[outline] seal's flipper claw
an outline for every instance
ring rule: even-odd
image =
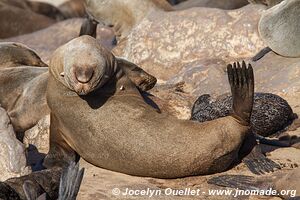
[[[268,158],[262,153],[259,145],[258,145],[253,148],[253,150],[243,159],[243,163],[248,167],[251,172],[258,175],[268,173],[273,172],[277,169],[280,169],[280,165],[276,163]]]
[[[84,168],[80,170],[79,169],[79,163],[75,164],[75,162],[71,162],[71,164],[63,171],[60,182],[59,191],[59,196],[58,200],[71,200],[76,199],[77,194],[78,194],[83,177],[84,172]]]
[[[234,117],[239,120],[242,124],[249,125],[253,105],[254,87],[254,78],[252,66],[249,64],[247,69],[245,61],[243,62],[241,67],[241,64],[237,62],[233,64],[233,69],[229,64],[227,68],[228,70],[228,78],[231,89],[233,100],[233,117]]]
[[[256,184],[256,180],[255,178],[251,176],[237,175],[222,175],[220,176],[211,178],[208,181],[209,184],[212,184],[225,187],[236,188],[244,190],[250,189],[253,190],[258,190],[259,188],[255,186]]]

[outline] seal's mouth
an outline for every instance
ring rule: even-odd
[[[97,89],[102,79],[103,74],[101,70],[100,70],[96,67],[90,67],[84,66],[86,67],[72,67],[69,73],[66,73],[70,75],[65,76],[65,79],[70,88],[72,88],[77,94],[81,96],[86,95],[93,91]]]

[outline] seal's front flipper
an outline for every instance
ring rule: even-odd
[[[83,177],[84,172],[84,168],[80,170],[79,169],[79,163],[72,162],[69,166],[69,167],[64,170],[61,177],[59,189],[59,196],[58,200],[75,200],[79,190]]]
[[[254,80],[253,69],[251,65],[252,64],[248,64],[248,68],[243,60],[242,64],[242,68],[239,62],[233,64],[233,67],[231,64],[227,66],[228,78],[230,85],[232,94],[233,102],[233,112],[232,116],[238,120],[241,124],[248,125],[250,124],[250,118],[253,106],[254,86]]]
[[[208,180],[208,183],[224,187],[236,188],[244,190],[259,190],[258,184],[255,178],[255,177],[250,176],[238,175],[220,175],[222,176],[214,177]]]
[[[272,49],[268,47],[266,47],[264,48],[255,55],[251,60],[255,62],[261,59],[262,58],[268,53],[272,51]]]
[[[81,27],[79,36],[88,35],[93,37],[96,38],[97,34],[97,28],[98,22],[97,22],[94,20],[88,15],[89,16],[85,19],[84,20]]]
[[[243,163],[247,166],[252,173],[259,175],[267,173],[273,172],[277,169],[281,169],[280,165],[269,159],[263,154],[259,145],[256,145],[250,153],[243,159]]]
[[[143,91],[147,91],[153,88],[155,85],[157,81],[157,79],[153,76],[146,72],[135,64],[125,59],[118,57],[116,57],[118,64],[118,66],[121,66],[123,70],[128,77],[139,89]]]

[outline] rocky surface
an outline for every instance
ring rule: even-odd
[[[216,66],[216,70],[221,70],[225,63],[230,62],[234,60],[252,56],[264,46],[263,42],[259,37],[257,30],[257,25],[260,18],[261,14],[265,7],[260,5],[249,5],[240,9],[228,11],[210,8],[194,8],[187,10],[171,12],[152,12],[137,26],[133,30],[126,40],[121,41],[119,45],[114,50],[115,54],[126,58],[141,66],[144,69],[158,78],[163,80],[167,80],[186,70],[199,66],[203,66],[208,68]]]
[[[0,163],[0,181],[3,181],[7,179],[12,177],[16,177],[28,174],[30,172],[29,168],[26,167],[26,162],[25,149],[23,144],[19,141],[17,139],[9,118],[6,111],[2,108],[0,106]]]

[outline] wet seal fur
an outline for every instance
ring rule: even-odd
[[[237,157],[240,146],[249,129],[250,114],[252,109],[254,84],[252,68],[229,68],[230,81],[234,95],[234,115],[203,123],[194,122],[189,120],[179,120],[165,113],[159,113],[145,102],[140,93],[124,72],[112,54],[98,44],[92,37],[84,36],[73,40],[57,50],[50,62],[50,74],[47,91],[47,101],[51,110],[50,145],[50,150],[43,164],[47,167],[54,166],[63,161],[77,160],[80,156],[92,164],[96,166],[132,175],[165,178],[175,178],[196,175],[210,174],[226,170]],[[240,86],[237,77],[235,72],[241,76]],[[232,143],[224,143],[224,140],[230,140]],[[76,59],[81,56],[89,59]],[[79,70],[78,66],[85,66]],[[206,137],[211,139],[204,141]],[[62,78],[61,73],[66,75]],[[239,95],[243,93],[243,98]],[[89,49],[88,53],[85,49]],[[85,141],[84,145],[81,141]]]
[[[254,134],[258,134],[264,136],[269,136],[283,130],[292,123],[295,118],[296,117],[287,101],[277,95],[268,93],[255,93],[254,98],[254,102],[253,109],[251,117],[251,129]],[[232,97],[229,95],[223,95],[213,98],[209,94],[204,94],[199,97],[195,102],[192,109],[192,113],[191,120],[202,122],[212,120],[229,115],[232,108]]]

